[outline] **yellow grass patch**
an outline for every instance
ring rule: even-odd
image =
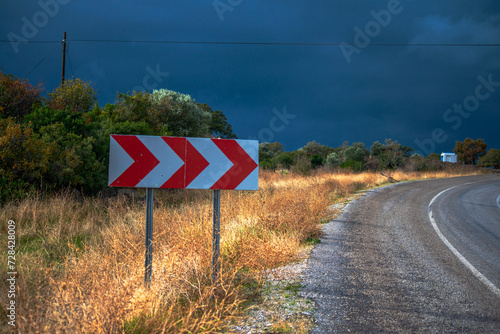
[[[455,176],[451,172],[423,173],[406,173],[397,171],[385,176],[378,173],[362,173],[322,172],[306,176],[261,171],[259,192],[222,191],[221,204],[221,283],[216,292],[211,285],[212,236],[212,204],[210,191],[159,190],[155,192],[154,226],[153,281],[150,289],[144,286],[144,252],[145,208],[144,201],[124,198],[102,199],[85,198],[81,201],[66,193],[47,197],[39,196],[4,205],[0,215],[1,236],[7,236],[7,221],[11,219],[16,222],[17,304],[17,324],[19,332],[63,333],[109,333],[113,332],[148,333],[184,333],[221,331],[228,318],[238,316],[248,295],[249,282],[258,282],[264,269],[274,268],[296,259],[305,240],[320,235],[321,221],[329,219],[328,206],[361,189],[380,185],[391,180],[387,176],[399,181],[403,180]],[[4,297],[0,302],[1,331],[7,331],[6,305]],[[5,256],[0,266],[0,280],[6,283],[7,271]],[[1,237],[1,250],[6,255],[7,238]],[[7,285],[1,284],[0,295],[7,295]]]

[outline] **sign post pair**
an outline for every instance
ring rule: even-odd
[[[258,140],[217,139],[155,136],[111,135],[110,140],[109,175],[109,187],[120,187],[146,188],[146,245],[145,268],[145,283],[150,285],[152,274],[153,228],[153,189],[169,188],[190,189],[213,189],[213,243],[212,280],[215,285],[219,279],[220,265],[220,190],[258,190]]]

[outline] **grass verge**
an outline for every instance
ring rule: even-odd
[[[386,183],[388,177],[375,173],[358,173],[323,172],[308,176],[261,172],[259,192],[223,192],[221,202],[221,283],[216,289],[211,285],[212,218],[211,191],[159,191],[155,192],[154,227],[153,280],[150,288],[143,286],[145,207],[143,198],[116,197],[111,199],[77,198],[70,193],[34,197],[4,205],[0,214],[0,250],[7,259],[7,221],[16,221],[16,263],[18,274],[16,281],[16,328],[19,332],[118,333],[187,333],[231,331],[231,322],[245,318],[246,310],[262,302],[269,287],[268,271],[300,259],[302,250],[320,240],[322,223],[331,219],[330,205],[341,201],[358,190]],[[307,331],[308,322],[296,314],[286,319],[277,318],[271,321],[271,330],[278,333]],[[441,172],[424,174],[395,172],[390,176],[397,180],[446,177],[464,173]],[[7,263],[3,260],[0,265],[0,295],[7,295]],[[8,333],[6,298],[0,301],[0,331]],[[299,283],[288,282],[280,287],[292,302]]]

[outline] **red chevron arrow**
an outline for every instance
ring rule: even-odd
[[[184,188],[185,178],[185,174],[186,164],[182,165],[161,187],[162,188]],[[186,139],[184,138],[166,137],[162,137],[163,139],[182,160],[185,164],[186,147]]]
[[[212,189],[229,189],[234,190],[240,183],[246,179],[248,175],[254,171],[258,166],[257,164],[235,140],[213,139],[212,140],[217,146],[227,157],[234,165],[210,188]]]
[[[123,172],[110,186],[129,187],[134,187],[152,170],[159,164],[159,161],[136,136],[118,135],[111,135],[135,162]]]
[[[187,187],[209,164],[209,163],[192,144],[188,141],[186,141],[187,145],[186,156],[185,165],[186,163],[186,172],[185,183],[184,187]]]
[[[172,175],[169,180],[162,185],[161,188],[184,188],[192,182],[209,164],[208,162],[186,138],[163,137],[164,140],[180,158],[184,161],[184,165]]]

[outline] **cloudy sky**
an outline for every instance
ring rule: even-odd
[[[369,147],[374,141],[392,138],[426,155],[432,152],[452,151],[456,140],[462,141],[467,137],[484,139],[490,148],[500,148],[500,3],[496,0],[419,0],[371,0],[302,1],[296,0],[181,0],[124,0],[120,1],[74,0],[3,0],[0,4],[0,70],[36,83],[43,82],[49,92],[61,82],[62,32],[67,31],[68,47],[66,74],[91,81],[98,92],[100,105],[114,103],[117,92],[166,88],[191,95],[197,102],[205,103],[225,113],[239,138],[281,142],[287,150],[294,150],[313,140],[325,145],[338,147],[345,141],[363,141]]]

